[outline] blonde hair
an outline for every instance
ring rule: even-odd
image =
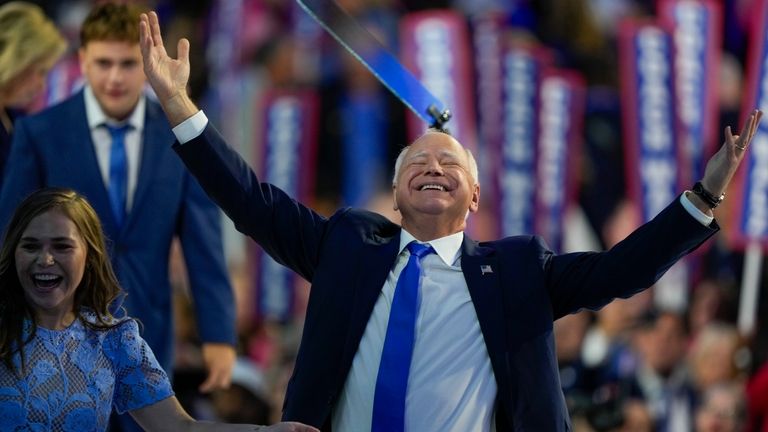
[[[52,65],[63,55],[67,47],[67,42],[51,20],[46,17],[41,8],[33,4],[20,1],[13,1],[0,6],[0,90],[35,63],[43,62]]]

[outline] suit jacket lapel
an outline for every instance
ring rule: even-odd
[[[391,237],[378,237],[365,244],[358,261],[359,265],[356,277],[357,288],[352,301],[350,327],[343,354],[344,362],[350,364],[357,350],[358,346],[383,286],[397,256],[400,242],[400,231],[398,227],[397,234]]]
[[[506,355],[507,349],[505,341],[506,331],[506,326],[504,318],[504,300],[499,275],[501,270],[499,266],[497,256],[493,249],[481,246],[476,242],[465,235],[462,247],[461,267],[473,302],[484,339],[500,389],[500,394],[505,386],[504,375],[506,368]]]
[[[109,203],[108,192],[101,173],[94,146],[85,108],[84,94],[82,89],[72,100],[73,105],[68,117],[64,119],[64,124],[71,133],[65,133],[60,135],[65,144],[62,149],[65,154],[74,155],[70,160],[72,164],[72,178],[81,180],[80,184],[73,186],[86,197],[101,219],[105,232],[114,239],[117,233],[114,216]]]

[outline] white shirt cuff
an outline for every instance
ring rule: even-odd
[[[714,219],[715,218],[704,213],[693,204],[693,203],[687,196],[688,191],[687,191],[681,195],[680,202],[688,213],[692,216],[704,226],[709,226]]]
[[[201,135],[208,123],[207,117],[202,110],[200,110],[192,116],[176,126],[172,130],[180,144],[184,144]]]

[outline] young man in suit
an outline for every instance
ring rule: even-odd
[[[733,136],[728,128],[723,148],[709,161],[702,183],[711,195],[686,192],[648,223],[607,252],[554,255],[534,236],[517,236],[479,244],[464,234],[467,215],[479,209],[478,171],[472,155],[448,134],[430,130],[404,150],[396,163],[393,185],[394,204],[403,217],[400,227],[375,213],[345,208],[326,218],[302,205],[271,184],[262,183],[185,94],[189,71],[189,43],[183,39],[178,46],[179,59],[172,59],[165,52],[156,15],[142,16],[140,40],[146,73],[177,136],[176,151],[207,192],[238,226],[276,259],[312,282],[303,336],[283,410],[283,418],[300,421],[332,431],[487,431],[494,430],[563,431],[571,429],[558,375],[553,336],[553,320],[583,308],[600,308],[616,297],[627,297],[650,286],[676,261],[718,231],[711,209],[727,186],[757,128],[762,113],[753,112],[740,136]]]
[[[228,386],[235,359],[234,299],[226,268],[221,235],[219,211],[169,148],[175,139],[159,105],[144,94],[145,80],[138,41],[139,11],[134,6],[106,3],[93,8],[82,26],[79,56],[85,88],[60,104],[18,122],[0,198],[0,223],[4,227],[16,205],[30,192],[44,186],[72,187],[87,197],[98,212],[111,243],[111,257],[120,282],[127,294],[123,304],[128,313],[143,323],[143,334],[163,367],[170,372],[173,360],[172,290],[169,279],[169,258],[173,238],[179,237],[184,255],[208,377],[200,389],[206,391]]]

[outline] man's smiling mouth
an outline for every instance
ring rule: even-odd
[[[437,190],[445,192],[444,191],[446,190],[444,186],[436,184],[424,184],[426,185],[422,185],[419,189],[419,191],[430,190]]]

